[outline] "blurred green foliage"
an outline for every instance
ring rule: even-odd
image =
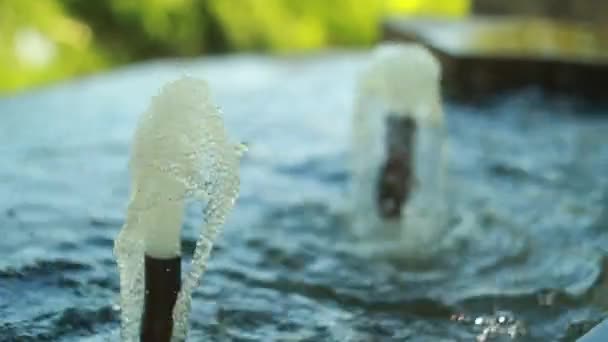
[[[104,67],[109,59],[103,50],[93,42],[93,34],[89,27],[67,15],[61,5],[56,0],[0,0],[0,90],[7,90],[20,89],[30,85],[46,83],[51,80],[57,80],[69,75],[74,75]]]
[[[281,53],[311,50],[331,46],[368,46],[377,39],[380,19],[385,15],[399,13],[463,15],[468,11],[469,0],[0,0],[0,91],[16,90],[133,61],[164,56],[194,56],[203,54],[247,50]]]

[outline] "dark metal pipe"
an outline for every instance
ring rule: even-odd
[[[145,296],[140,337],[140,342],[170,342],[172,333],[173,323],[172,314],[174,305],[181,286],[181,257],[177,257],[169,259],[159,259],[145,255]]]
[[[412,117],[405,116],[388,115],[386,122],[386,133],[385,137],[386,151],[387,158],[380,171],[377,188],[377,207],[380,217],[387,219],[399,219],[402,215],[401,209],[403,204],[407,202],[412,188],[414,176],[413,164],[414,144],[414,138],[416,130],[416,122]]]

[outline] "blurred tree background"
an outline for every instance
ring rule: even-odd
[[[252,51],[272,53],[286,53],[308,51],[330,47],[367,47],[376,41],[381,19],[387,15],[406,14],[461,16],[469,12],[470,0],[67,0],[0,0],[0,92],[14,91],[135,61],[163,57],[186,57],[237,51]]]

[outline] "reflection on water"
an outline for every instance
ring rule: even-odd
[[[490,100],[481,109],[448,104],[445,115],[450,136],[449,198],[456,208],[450,231],[438,242],[437,254],[424,258],[369,258],[359,255],[350,232],[348,152],[354,78],[361,65],[362,54],[348,53],[289,60],[250,56],[183,62],[178,66],[167,62],[152,63],[0,101],[0,224],[3,234],[0,245],[0,341],[101,341],[116,338],[118,331],[118,277],[112,255],[112,241],[122,224],[128,193],[128,143],[138,115],[162,83],[185,71],[210,80],[214,98],[224,109],[228,128],[240,140],[248,142],[250,150],[242,161],[241,197],[214,252],[204,284],[193,293],[191,340],[400,341],[472,340],[485,334],[492,340],[508,339],[514,328],[522,341],[551,341],[575,337],[603,316],[594,286],[602,282],[602,263],[607,245],[608,153],[606,108],[584,106],[568,100],[547,97],[532,89]],[[184,250],[190,256],[196,243],[199,207],[191,206],[186,219]]]

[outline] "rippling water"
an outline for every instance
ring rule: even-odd
[[[446,105],[450,139],[450,199],[456,209],[450,233],[437,243],[437,255],[416,259],[372,259],[360,256],[349,232],[349,135],[355,78],[364,56],[357,53],[329,53],[324,55],[286,59],[251,56],[148,63],[0,100],[0,341],[116,341],[119,322],[117,269],[112,254],[113,240],[122,224],[128,192],[128,146],[137,117],[162,84],[185,73],[209,79],[215,99],[223,108],[231,135],[249,143],[250,149],[242,163],[242,195],[212,256],[210,268],[194,297],[191,341],[473,341],[477,340],[572,341],[605,315],[608,280],[602,272],[608,239],[608,108],[588,105],[527,90],[490,100],[482,106]],[[194,204],[189,211],[185,232],[185,254],[192,255],[198,222]]]

